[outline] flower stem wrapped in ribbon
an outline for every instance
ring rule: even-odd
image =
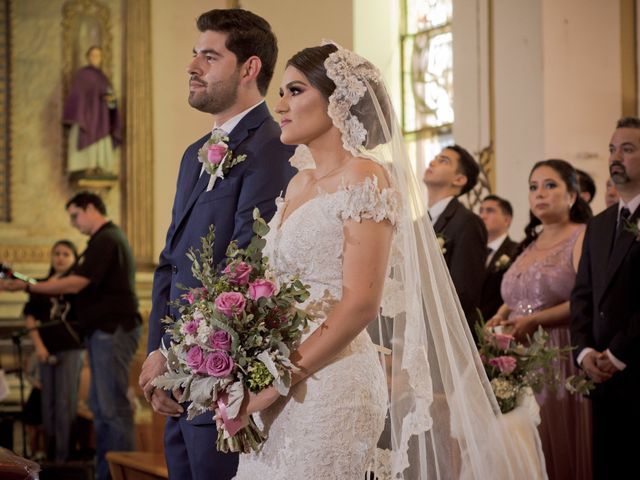
[[[219,451],[248,452],[258,450],[265,438],[251,418],[240,418],[239,413],[246,391],[256,392],[273,385],[281,395],[287,395],[291,382],[291,375],[295,368],[289,359],[291,350],[296,349],[310,316],[298,306],[310,296],[307,287],[296,277],[275,281],[275,275],[269,271],[268,259],[262,253],[269,228],[255,209],[254,214],[254,236],[246,249],[240,249],[234,241],[229,245],[223,265],[218,266],[213,263],[214,230],[211,226],[208,235],[202,239],[201,251],[192,249],[186,254],[192,262],[193,277],[201,282],[201,287],[189,289],[174,303],[182,316],[176,321],[168,317],[164,320],[172,338],[171,344],[164,352],[167,358],[168,371],[153,381],[155,386],[168,390],[183,389],[182,401],[190,403],[187,409],[188,419],[218,409],[224,425],[219,429],[216,446]]]

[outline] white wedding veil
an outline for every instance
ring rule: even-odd
[[[355,155],[371,158],[386,167],[393,188],[398,192],[401,208],[397,223],[380,316],[369,328],[371,338],[391,352],[381,356],[388,377],[389,395],[389,417],[371,469],[376,479],[508,479],[544,477],[544,469],[517,440],[511,438],[483,368],[431,224],[426,218],[426,199],[408,158],[402,135],[379,71],[369,62],[348,50],[329,44],[322,47],[331,52],[324,63],[327,75],[337,86],[329,100],[329,115],[342,134],[343,146]]]

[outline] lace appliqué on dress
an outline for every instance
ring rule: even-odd
[[[293,155],[289,161],[290,165],[297,169],[298,171],[315,168],[315,162],[309,149],[306,145],[298,145]]]
[[[351,219],[360,222],[364,219],[378,222],[389,220],[395,227],[399,212],[399,201],[396,192],[390,188],[386,188],[382,190],[378,190],[378,179],[375,177],[368,177],[362,182],[357,184],[344,187],[335,194],[342,194],[337,203],[338,211],[341,220],[345,221]]]

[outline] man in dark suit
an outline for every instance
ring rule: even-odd
[[[228,145],[234,156],[246,155],[246,159],[233,167],[223,178],[214,179],[205,171],[198,159],[198,151],[212,135],[207,134],[188,147],[181,161],[170,226],[154,277],[148,343],[149,355],[143,366],[139,382],[155,411],[168,416],[165,431],[165,451],[170,477],[182,480],[197,479],[227,479],[234,476],[237,468],[237,454],[223,454],[216,451],[216,430],[212,412],[187,421],[184,406],[160,389],[153,389],[152,380],[166,370],[165,359],[160,351],[161,341],[168,345],[168,337],[160,323],[166,315],[177,319],[179,312],[167,304],[184,292],[177,286],[198,287],[198,282],[192,277],[190,260],[185,255],[189,247],[200,247],[200,238],[207,234],[210,224],[215,226],[214,262],[222,261],[230,240],[237,240],[240,246],[247,246],[252,235],[252,210],[257,207],[267,222],[275,212],[275,198],[286,189],[289,180],[295,172],[288,162],[294,150],[279,142],[280,129],[269,113],[264,98],[273,73],[277,55],[277,42],[269,24],[263,19],[243,9],[211,10],[198,17],[197,24],[200,34],[195,46],[193,59],[189,65],[189,103],[193,108],[212,114],[214,127],[229,136]]]
[[[572,344],[576,345],[576,361],[596,383],[596,389],[591,393],[593,409],[593,441],[594,479],[630,478],[638,466],[637,454],[640,448],[640,409],[637,402],[640,397],[640,294],[640,235],[637,230],[640,212],[640,119],[629,117],[619,120],[610,142],[609,172],[620,194],[620,201],[592,219],[586,229],[582,255],[571,299],[571,328]]]
[[[446,148],[431,161],[423,176],[423,180],[428,190],[429,214],[440,243],[450,274],[472,333],[475,332],[474,325],[479,319],[477,311],[480,301],[485,272],[487,233],[483,221],[455,198],[468,192],[476,185],[479,174],[479,167],[469,152],[459,145],[453,145]]]
[[[483,221],[487,230],[488,236],[486,268],[486,274],[482,290],[480,309],[484,320],[489,320],[504,302],[501,295],[501,282],[504,274],[518,254],[518,244],[509,238],[508,231],[512,221],[513,211],[510,202],[496,195],[485,196],[480,208],[479,215]]]

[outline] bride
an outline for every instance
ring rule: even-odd
[[[298,275],[310,288],[311,296],[304,306],[315,317],[292,359],[298,369],[288,396],[280,397],[273,387],[248,397],[241,414],[252,415],[268,437],[260,452],[241,456],[236,479],[364,479],[367,471],[379,478],[425,479],[430,478],[544,478],[543,467],[504,432],[504,424],[466,324],[430,223],[418,220],[424,217],[424,200],[406,154],[389,99],[377,68],[352,52],[330,44],[301,50],[287,62],[276,111],[281,117],[282,143],[300,145],[295,158],[301,170],[291,181],[270,226],[265,252],[278,276]]]

